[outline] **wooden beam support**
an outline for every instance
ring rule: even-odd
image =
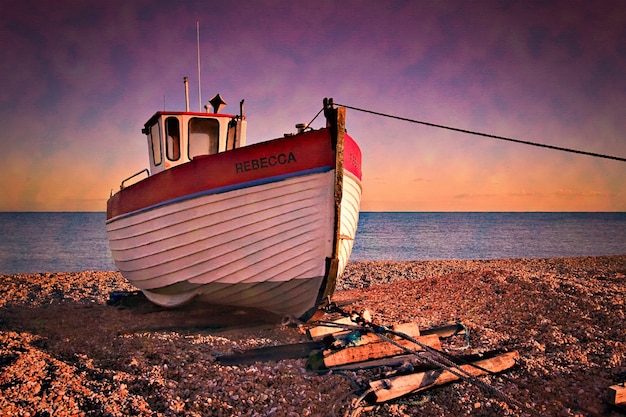
[[[337,337],[323,340],[316,340],[291,344],[264,347],[251,349],[247,351],[223,356],[216,358],[222,365],[242,365],[249,364],[261,361],[276,361],[284,359],[292,359],[305,358],[309,357],[310,353],[315,350],[323,350],[327,348],[332,344],[336,347],[341,347],[347,345],[356,346],[371,343],[378,343],[382,341],[379,337],[372,333],[368,333],[359,336],[356,332],[357,338],[347,336],[351,333],[347,332],[342,334],[337,335]],[[393,327],[394,330],[415,337],[419,336],[419,329],[415,323],[405,323]]]
[[[441,369],[399,376],[382,380],[371,381],[369,386],[375,390],[371,395],[373,402],[379,403],[391,400],[408,394],[417,392],[458,380],[460,378],[449,371]],[[460,368],[467,373],[474,376],[484,375],[488,372],[500,372],[510,368],[515,365],[515,361],[520,357],[518,351],[513,351],[491,358],[477,361],[472,364],[461,365]]]
[[[418,327],[417,323],[404,323],[393,326],[393,330],[413,336],[437,334],[441,338],[447,338],[459,335],[465,335],[466,333],[465,327],[459,323],[454,323],[442,326],[425,329],[420,329],[420,333],[408,333],[405,326],[414,325],[412,326]],[[320,339],[330,334],[338,337],[349,332],[337,326],[318,326],[307,330],[307,336],[311,339]],[[334,321],[333,323],[349,325],[356,325],[348,317]]]
[[[347,331],[341,325],[354,326],[358,326],[358,324],[352,321],[351,317],[343,317],[343,318],[330,322],[338,325],[336,326],[331,325],[327,326],[322,325],[314,327],[307,330],[307,336],[311,339],[316,339],[323,338],[329,335],[335,335],[340,333],[344,333]],[[362,313],[362,317],[367,321],[371,321],[371,314],[367,309]]]
[[[393,356],[406,353],[404,349],[388,342],[381,341],[377,343],[372,343],[351,347],[347,347],[338,351],[324,351],[323,365],[327,368],[352,363],[361,362]],[[430,335],[428,336],[422,336],[414,337],[417,341],[434,349],[441,350],[440,338],[436,335]],[[399,339],[395,341],[403,347],[415,351],[423,351],[424,349],[419,345],[407,340]]]
[[[424,335],[437,334],[441,338],[447,338],[458,335],[465,335],[466,331],[465,327],[460,323],[453,323],[447,325],[426,329],[422,329],[421,333]]]
[[[307,336],[313,340],[323,338],[329,335],[345,332],[345,329],[342,328],[341,325],[348,325],[355,326],[356,324],[349,317],[345,317],[338,320],[332,322],[339,326],[331,326],[333,325],[325,326],[318,326],[311,328],[307,330]]]
[[[416,323],[403,323],[402,324],[394,325],[392,328],[393,331],[401,333],[411,337],[416,338],[420,336],[420,330]],[[358,340],[350,340],[350,346],[359,346],[372,343],[380,343],[384,341],[375,333],[367,333],[362,335]],[[401,338],[393,334],[385,334],[385,336],[391,339],[398,340]],[[336,335],[335,338],[340,341],[342,340],[341,335]]]
[[[626,408],[626,387],[624,383],[615,385],[609,387],[609,401],[611,404]]]

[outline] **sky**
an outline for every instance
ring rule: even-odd
[[[105,211],[108,197],[124,179],[148,166],[147,145],[140,128],[156,110],[184,110],[183,76],[189,76],[191,110],[198,110],[197,24],[199,28],[201,105],[219,92],[228,104],[225,113],[238,113],[240,99],[245,99],[249,144],[276,138],[295,130],[295,123],[308,123],[321,108],[324,96],[349,106],[467,130],[626,158],[626,3],[622,1],[493,1],[421,0],[355,1],[351,0],[183,1],[136,0],[74,1],[0,0],[0,127],[0,211]],[[450,131],[347,109],[347,128],[363,152],[363,188],[361,211],[626,211],[626,162],[549,150]],[[318,117],[312,127],[324,126]]]

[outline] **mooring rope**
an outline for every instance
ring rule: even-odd
[[[496,135],[463,129],[412,119],[379,112],[336,103],[337,106],[341,106],[353,110],[390,118],[424,125],[474,135],[522,144],[550,149],[578,154],[626,162],[626,158],[574,149],[545,144]]]

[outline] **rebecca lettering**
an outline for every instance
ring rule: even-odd
[[[268,157],[263,157],[235,163],[235,167],[236,173],[240,173],[244,172],[273,167],[277,165],[283,165],[291,163],[296,162],[296,158],[292,151],[287,154],[283,153],[276,155],[272,155]]]

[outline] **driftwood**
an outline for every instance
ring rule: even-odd
[[[423,358],[414,354],[404,354],[386,358],[370,360],[363,362],[349,364],[333,367],[331,371],[356,370],[361,370],[374,368],[383,366],[393,368],[399,368],[409,364],[412,373],[424,372],[432,370],[438,369],[439,367],[429,362]],[[450,356],[447,358],[457,365],[461,365],[491,358],[502,354],[505,351],[499,350],[495,350],[469,355]],[[427,359],[431,357],[431,355],[426,354]],[[392,371],[394,374],[396,371]]]
[[[442,351],[440,338],[447,338],[459,335],[469,336],[467,330],[460,322],[429,329],[420,330],[416,323],[404,323],[394,326],[381,336],[375,333],[373,328],[359,326],[349,318],[344,318],[309,329],[305,332],[311,340],[298,343],[257,348],[244,352],[221,356],[216,359],[223,365],[241,365],[262,361],[307,358],[306,369],[325,372],[329,370],[360,369],[383,366],[394,367],[409,363],[412,373],[370,382],[370,392],[367,397],[370,403],[381,403],[409,394],[452,382],[466,375],[476,376],[503,371],[514,366],[520,354],[516,351],[504,353],[491,352],[487,358],[483,354],[466,357],[449,357],[453,362],[462,363],[454,368],[458,371],[436,368],[436,364],[423,360],[415,369],[411,363],[416,357],[416,352],[435,350]],[[611,387],[614,404],[620,405],[626,395],[623,385]],[[404,372],[407,368],[403,366],[395,372]]]
[[[307,336],[311,339],[317,339],[325,337],[329,335],[333,335],[344,332],[345,334],[345,330],[341,327],[342,325],[353,326],[357,325],[355,324],[350,317],[345,317],[331,322],[337,325],[323,325],[314,327],[307,330]]]
[[[626,387],[624,383],[615,385],[609,387],[609,403],[626,409]]]
[[[421,344],[416,344],[407,340],[401,339],[394,341],[401,346],[386,342],[370,343],[352,347],[347,347],[338,351],[327,351],[323,352],[323,363],[324,367],[329,368],[346,364],[351,363],[361,362],[374,359],[384,358],[406,353],[405,349],[409,349],[413,351],[424,351],[422,344],[437,350],[441,350],[440,338],[436,335],[430,335],[428,336],[420,336],[413,338]]]
[[[361,345],[367,342],[381,342],[380,338],[373,333],[358,334],[360,332],[348,331],[338,328],[332,328],[334,335],[322,332],[314,331],[313,334],[320,335],[325,333],[325,339],[320,339],[316,335],[316,340],[307,341],[298,343],[256,348],[242,352],[220,356],[216,359],[223,365],[243,365],[266,361],[276,361],[286,359],[295,359],[308,358],[316,351],[322,351],[334,345],[335,350],[347,345]],[[442,338],[465,334],[465,328],[459,324],[454,324],[428,329],[419,329],[416,323],[402,323],[392,327],[393,330],[412,337],[436,335]],[[380,362],[387,365],[399,362],[394,359]],[[321,369],[319,363],[309,369]],[[327,326],[319,326],[314,329]]]
[[[392,326],[394,331],[401,332],[411,336],[427,335],[436,334],[441,338],[447,338],[459,335],[466,335],[466,327],[460,323],[453,323],[441,326],[419,330],[418,324],[410,322]],[[353,326],[356,324],[349,318],[343,318],[332,322],[336,324],[335,326],[327,325],[318,326],[307,330],[307,336],[313,340],[320,339],[329,335],[339,338],[351,331],[341,328],[342,325]],[[417,333],[413,330],[408,330],[406,326],[414,327],[418,329]]]
[[[328,323],[330,325],[322,325],[311,328],[306,331],[307,335],[310,339],[314,339],[323,338],[330,335],[336,336],[347,332],[342,326],[357,326],[358,324],[353,321],[351,317],[343,317],[339,319]],[[371,321],[371,313],[366,309],[362,314],[363,319],[367,321]]]
[[[375,333],[369,332],[365,333],[361,333],[361,331],[355,331],[351,332],[338,334],[334,336],[335,339],[344,345],[348,346],[359,346],[374,343],[378,343],[382,341],[380,337]],[[416,323],[404,323],[392,326],[391,330],[411,337],[415,338],[420,336],[420,330]],[[394,339],[400,339],[392,333],[386,333],[385,336]]]
[[[458,380],[460,378],[449,371],[441,369],[427,371],[394,377],[370,382],[370,386],[373,391],[371,394],[371,401],[378,403],[388,401],[408,394],[417,392]],[[519,354],[516,350],[492,358],[480,360],[469,364],[459,366],[464,372],[474,376],[484,375],[489,372],[493,373],[500,372],[510,368],[515,365],[515,361],[519,358]]]
[[[459,335],[466,335],[467,333],[465,326],[460,323],[453,323],[447,325],[425,329],[421,331],[421,335],[428,335],[435,334],[442,338],[447,338]]]

